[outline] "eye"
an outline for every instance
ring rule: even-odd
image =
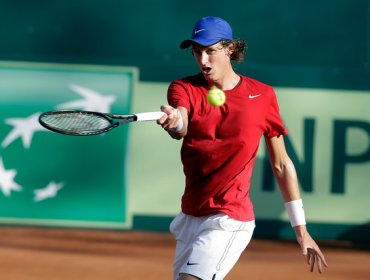
[[[209,55],[211,55],[215,53],[215,50],[211,49],[210,49],[205,52]]]
[[[200,55],[201,53],[201,51],[196,49],[193,49],[193,54],[196,55]]]

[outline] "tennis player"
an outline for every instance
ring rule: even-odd
[[[234,39],[230,25],[223,19],[216,17],[204,17],[195,23],[191,39],[181,42],[180,49],[191,48],[193,56],[200,69],[200,73],[174,81],[169,85],[167,97],[169,105],[162,105],[161,110],[166,113],[158,122],[174,139],[182,139],[181,158],[186,179],[185,191],[182,197],[181,211],[171,223],[170,230],[177,241],[173,270],[175,280],[188,280],[192,279],[215,280],[223,279],[231,270],[250,241],[255,227],[255,217],[249,193],[252,173],[261,137],[264,136],[274,173],[280,188],[290,220],[303,254],[307,256],[308,263],[312,272],[317,267],[320,274],[327,263],[323,254],[306,229],[306,221],[295,168],[286,151],[283,136],[288,133],[281,119],[276,96],[272,87],[248,77],[235,73],[232,62],[243,62],[247,44],[241,39]],[[219,107],[214,107],[207,103],[207,93],[213,85],[221,89],[226,93],[226,103]]]

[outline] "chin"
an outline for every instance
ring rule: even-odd
[[[214,75],[206,74],[203,73],[204,78],[210,83],[211,82],[212,84],[215,80],[213,76]]]

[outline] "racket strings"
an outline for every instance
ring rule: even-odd
[[[111,122],[107,119],[103,117],[97,115],[85,114],[80,112],[78,113],[69,113],[46,115],[43,117],[42,121],[50,127],[58,130],[72,132],[93,132],[105,129],[111,125]]]

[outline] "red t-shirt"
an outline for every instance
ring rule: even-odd
[[[255,220],[253,206],[249,195],[251,176],[260,141],[261,136],[272,137],[287,134],[279,113],[279,109],[275,93],[272,87],[241,75],[241,81],[234,89],[225,91],[226,97],[226,103],[220,107],[214,107],[207,103],[207,95],[209,87],[202,74],[197,74],[171,83],[168,90],[168,103],[175,108],[181,106],[187,109],[189,122],[187,134],[183,140],[181,151],[181,158],[186,178],[186,184],[184,193],[182,197],[182,211],[186,214],[194,216],[204,216],[219,213],[224,213],[240,221],[246,221]]]

